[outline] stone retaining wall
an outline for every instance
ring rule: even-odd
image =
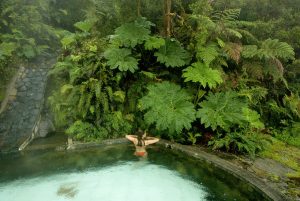
[[[0,152],[16,151],[25,147],[35,135],[37,135],[41,121],[41,113],[43,109],[44,101],[44,97],[47,80],[47,74],[54,62],[53,60],[47,62],[41,61],[39,68],[35,67],[21,67],[18,72],[16,80],[12,83],[12,87],[8,94],[8,102],[0,115]]]

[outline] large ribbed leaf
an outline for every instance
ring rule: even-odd
[[[133,22],[124,24],[116,29],[113,39],[119,46],[122,46],[134,48],[136,45],[141,44],[150,37],[150,31],[146,25],[142,24],[137,21]]]
[[[185,78],[185,82],[191,81],[194,82],[198,82],[204,87],[208,86],[209,88],[213,88],[217,86],[217,84],[218,84],[222,83],[223,79],[222,81],[221,73],[217,70],[215,70],[207,66],[207,65],[203,63],[197,62],[198,63],[193,63],[192,66],[190,66],[187,68],[182,71],[184,71],[183,76]]]
[[[168,67],[180,67],[185,65],[189,59],[189,55],[187,51],[181,46],[179,42],[172,40],[166,40],[165,45],[161,47],[160,48],[154,55],[157,57],[157,61],[164,64]]]
[[[163,38],[157,37],[151,37],[145,42],[145,46],[144,44],[146,50],[158,49],[163,46],[165,45],[165,40]]]
[[[163,82],[148,86],[148,90],[149,90],[148,94],[141,99],[140,100],[141,109],[146,111],[144,118],[148,125],[155,124],[158,130],[167,130],[171,133],[168,134],[180,133],[183,128],[189,129],[191,128],[191,124],[195,119],[195,111],[193,103],[190,102],[191,97],[182,89],[177,85],[173,83],[167,82]]]
[[[108,60],[107,63],[110,67],[111,69],[115,69],[117,68],[121,71],[128,71],[128,70],[133,73],[134,71],[138,69],[138,60],[135,58],[131,56],[131,51],[130,49],[122,48],[108,48],[104,53],[104,57]]]
[[[232,127],[236,126],[243,127],[249,127],[247,126],[258,128],[262,128],[263,124],[259,120],[259,114],[252,110],[248,108],[248,104],[246,100],[240,97],[239,94],[233,91],[229,91],[225,92],[221,92],[213,94],[211,92],[208,96],[206,100],[200,103],[201,108],[197,111],[197,117],[201,119],[201,123],[205,125],[205,127],[210,127],[215,131],[218,127],[223,129],[228,132]]]

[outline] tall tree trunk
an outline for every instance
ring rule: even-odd
[[[165,35],[166,37],[170,37],[171,35],[171,10],[172,0],[164,0],[164,19],[165,31]]]
[[[141,15],[140,11],[141,9],[141,0],[137,0],[137,16],[140,17]]]

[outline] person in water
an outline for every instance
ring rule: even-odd
[[[137,156],[147,156],[146,147],[148,145],[153,144],[159,141],[159,139],[154,137],[146,137],[146,132],[143,133],[140,129],[137,133],[137,135],[126,135],[126,138],[131,141],[135,145],[136,149],[135,153],[133,153]]]

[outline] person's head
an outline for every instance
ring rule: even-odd
[[[146,132],[143,132],[143,131],[139,129],[137,133],[138,144],[136,145],[141,146],[142,146],[146,143],[144,143],[144,139],[146,138]]]

